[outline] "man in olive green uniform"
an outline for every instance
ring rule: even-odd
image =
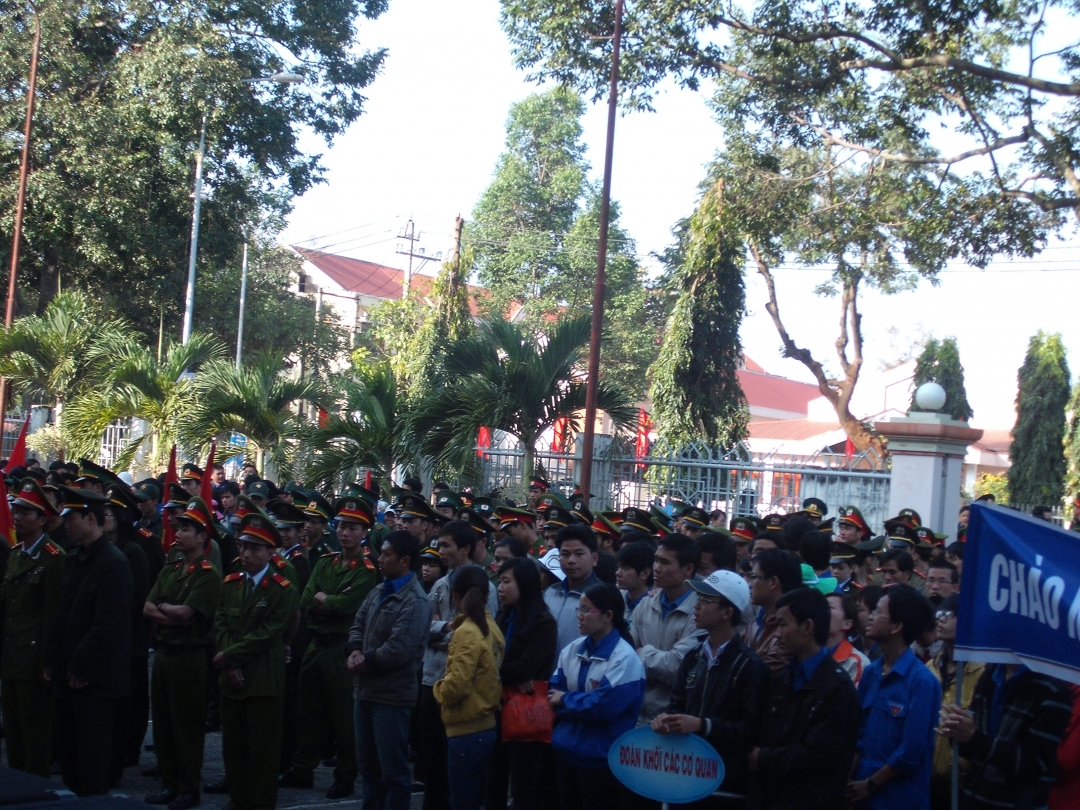
[[[314,769],[321,759],[327,737],[333,736],[338,758],[334,782],[326,798],[337,799],[352,795],[357,772],[353,715],[353,682],[346,668],[345,646],[356,612],[376,583],[375,566],[363,552],[362,544],[375,517],[366,502],[359,498],[345,498],[338,502],[336,511],[341,552],[328,555],[320,559],[304,592],[302,604],[307,616],[308,631],[312,638],[304,657],[300,675],[298,723],[299,747],[289,770],[282,775],[278,783],[283,787],[312,787]]]
[[[212,514],[201,498],[193,498],[179,521],[175,543],[184,557],[161,572],[144,606],[143,615],[154,624],[156,641],[151,681],[154,743],[164,789],[160,794],[145,797],[148,804],[166,804],[170,810],[187,810],[200,804],[199,787],[203,757],[208,675],[205,652],[211,644],[211,629],[222,585],[221,578],[204,553],[211,532]]]
[[[42,648],[44,637],[58,606],[65,553],[44,532],[45,523],[58,513],[38,482],[26,478],[10,505],[18,543],[11,551],[0,589],[0,625],[4,638],[0,668],[4,730],[8,748],[8,764],[13,768],[49,778],[52,764],[52,702],[43,674]]]
[[[333,514],[332,508],[325,498],[315,491],[310,491],[308,503],[300,507],[306,517],[302,533],[306,545],[309,551],[309,559],[313,567],[324,554],[341,550],[336,537],[328,528],[328,524]]]
[[[256,512],[243,518],[238,534],[241,570],[225,578],[215,619],[217,650],[213,663],[221,672],[220,678],[223,755],[231,810],[273,810],[277,804],[277,781],[285,674],[285,632],[300,599],[296,587],[270,566],[271,554],[280,541],[277,529],[266,516]]]

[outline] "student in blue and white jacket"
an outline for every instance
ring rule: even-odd
[[[618,589],[611,585],[600,583],[588,587],[581,595],[578,613],[578,628],[583,637],[570,643],[561,651],[557,669],[550,683],[549,703],[556,712],[557,719],[552,738],[552,745],[558,756],[558,786],[562,810],[592,810],[596,807],[615,807],[622,790],[607,765],[608,750],[618,737],[635,727],[645,694],[645,669],[631,643],[624,615],[624,600]]]

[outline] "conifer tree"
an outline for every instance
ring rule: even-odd
[[[922,410],[916,403],[914,394],[922,384],[929,382],[937,382],[946,391],[946,401],[944,410],[951,418],[962,421],[967,421],[972,417],[973,411],[968,401],[964,381],[964,371],[960,360],[956,337],[949,337],[939,341],[935,337],[927,340],[921,353],[917,360],[913,383],[913,393],[909,410],[913,412]]]
[[[1013,441],[1010,447],[1011,466],[1008,473],[1011,502],[1022,505],[1051,504],[1061,501],[1063,495],[1066,469],[1064,442],[1066,423],[1066,409],[1070,394],[1070,377],[1065,348],[1060,334],[1047,334],[1041,331],[1031,339],[1025,360],[1018,373],[1018,391],[1016,400],[1017,420],[1012,432]]]

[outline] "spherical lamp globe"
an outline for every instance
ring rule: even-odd
[[[943,387],[935,382],[926,382],[917,389],[915,396],[916,404],[922,409],[926,411],[939,411],[944,407],[946,400],[946,393]]]

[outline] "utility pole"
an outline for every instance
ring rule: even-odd
[[[421,263],[429,261],[441,260],[442,256],[441,251],[433,256],[428,256],[423,253],[415,253],[414,245],[420,238],[416,235],[415,224],[411,216],[398,238],[409,242],[409,250],[396,250],[397,254],[408,256],[409,260],[403,279],[402,297],[407,298],[410,294],[413,271],[413,259],[419,259]]]
[[[596,277],[594,287],[590,344],[582,454],[581,491],[587,505],[591,494],[591,479],[593,463],[600,353],[602,336],[606,265],[614,136],[618,96],[619,67],[622,27],[623,0],[616,0],[615,9],[612,61],[608,110],[605,159],[599,228],[599,239]]]
[[[236,367],[238,371],[241,368],[244,319],[247,289],[248,263],[248,243],[246,240],[243,247],[242,266],[242,274],[240,292],[238,327],[236,354]]]
[[[189,342],[193,326],[193,314],[195,294],[197,258],[201,211],[206,135],[208,113],[204,113],[202,117],[198,150],[196,156],[196,169],[194,191],[194,205],[190,243],[188,276],[182,332],[182,344],[185,345]]]
[[[33,6],[35,30],[31,55],[27,102],[16,206],[14,214],[13,242],[10,267],[9,282],[4,324],[6,330],[10,330],[13,324],[17,276],[21,244],[22,228],[29,168],[32,125],[36,94],[37,74],[41,35],[41,24],[37,7]],[[9,385],[6,378],[0,377],[0,425],[6,416],[9,391]]]

